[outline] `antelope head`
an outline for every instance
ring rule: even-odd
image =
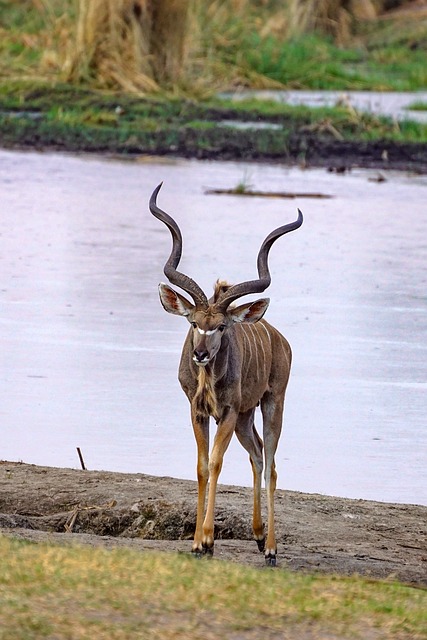
[[[157,206],[157,198],[162,182],[152,193],[149,205],[151,213],[168,227],[172,236],[173,244],[171,253],[164,267],[164,272],[170,282],[190,295],[192,302],[165,283],[159,284],[159,293],[162,304],[167,312],[186,317],[192,328],[193,361],[197,365],[203,367],[207,365],[214,359],[227,335],[227,330],[236,323],[255,323],[262,318],[269,305],[269,298],[264,298],[237,306],[232,305],[239,297],[262,292],[270,285],[271,278],[268,266],[268,253],[273,243],[281,236],[299,227],[302,223],[302,215],[300,211],[297,221],[278,228],[269,234],[260,248],[257,263],[259,279],[231,285],[223,281],[217,281],[213,297],[209,300],[197,283],[191,278],[176,270],[182,255],[182,236],[176,221]]]
[[[159,286],[160,299],[165,310],[170,313],[186,317],[192,327],[193,362],[199,366],[205,366],[216,356],[227,333],[227,329],[235,323],[243,322],[254,323],[261,319],[267,309],[269,303],[269,299],[262,299],[236,307],[229,307],[230,302],[223,304],[221,296],[232,287],[226,283],[217,281],[213,298],[206,303],[196,302],[192,303],[185,297],[163,282]]]

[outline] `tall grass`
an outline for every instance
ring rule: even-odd
[[[265,8],[261,10],[258,3],[253,0],[211,0],[204,2],[198,2],[196,20],[198,27],[197,38],[192,51],[191,71],[193,78],[199,88],[221,89],[225,86],[234,87],[273,88],[277,86],[284,87],[281,83],[260,73],[248,63],[248,53],[253,43],[253,39],[258,33],[261,39],[273,33],[279,38],[278,42],[282,42],[283,37],[287,32],[286,10],[282,7],[278,9]]]
[[[186,59],[190,31],[189,26],[192,4],[192,0],[93,0],[78,0],[74,38],[74,46],[69,49],[68,57],[64,65],[67,79],[77,81],[95,79],[103,86],[117,86],[125,90],[154,91],[161,85],[176,83],[185,72]]]
[[[401,18],[397,20],[373,19],[381,8],[391,5],[387,0],[24,0],[20,2],[0,0],[0,77],[33,77],[66,81],[109,89],[142,92],[176,89],[199,95],[225,89],[244,87],[259,88],[289,87],[310,88],[361,88],[406,90],[424,88],[427,83],[425,52],[427,45],[427,19]]]
[[[355,21],[364,20],[371,20],[376,17],[381,4],[372,0],[290,0],[289,7],[290,30],[293,35],[318,31],[332,35],[338,44],[348,44],[351,38],[352,30]]]

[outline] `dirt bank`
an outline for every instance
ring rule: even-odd
[[[74,542],[110,546],[125,546],[162,551],[190,551],[195,517],[196,483],[172,478],[98,471],[84,471],[35,466],[21,463],[0,462],[0,533],[37,541]],[[345,575],[357,573],[378,578],[394,577],[408,583],[427,586],[427,507],[412,505],[390,504],[284,491],[277,491],[277,522],[279,566],[288,569],[330,572]],[[258,567],[263,567],[263,559],[251,537],[250,525],[252,496],[249,488],[222,485],[219,490],[216,520],[216,557]]]
[[[427,145],[422,143],[403,143],[388,141],[339,141],[321,136],[269,132],[221,130],[217,128],[203,133],[203,139],[198,132],[182,128],[173,135],[169,132],[164,135],[160,132],[155,136],[141,132],[124,142],[117,141],[114,135],[90,137],[79,131],[56,131],[52,125],[48,132],[40,133],[35,123],[31,123],[26,127],[14,127],[15,122],[9,121],[4,131],[0,120],[0,146],[6,149],[63,152],[82,154],[101,154],[105,157],[139,161],[146,156],[168,157],[218,161],[267,162],[304,168],[317,167],[340,173],[356,168],[404,171],[427,175]]]

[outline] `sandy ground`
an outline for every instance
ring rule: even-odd
[[[0,533],[36,541],[63,543],[73,542],[111,547],[124,546],[145,550],[190,552],[194,524],[197,487],[195,482],[165,477],[43,467],[21,463],[0,462]],[[318,571],[343,575],[360,574],[377,578],[395,578],[406,583],[427,586],[427,506],[392,504],[278,490],[276,501],[276,528],[278,539],[278,566],[292,570]],[[215,557],[261,568],[265,562],[250,534],[252,491],[248,488],[220,485],[215,523],[217,540],[215,547]]]

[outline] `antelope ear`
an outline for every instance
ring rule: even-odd
[[[234,308],[229,309],[228,313],[233,321],[240,323],[244,322],[249,323],[256,323],[263,317],[268,307],[270,301],[267,297],[266,299],[261,299],[254,302],[244,304]]]
[[[159,283],[159,294],[162,305],[167,312],[177,315],[188,316],[194,308],[194,305],[182,295],[178,293],[173,289],[164,283]]]

